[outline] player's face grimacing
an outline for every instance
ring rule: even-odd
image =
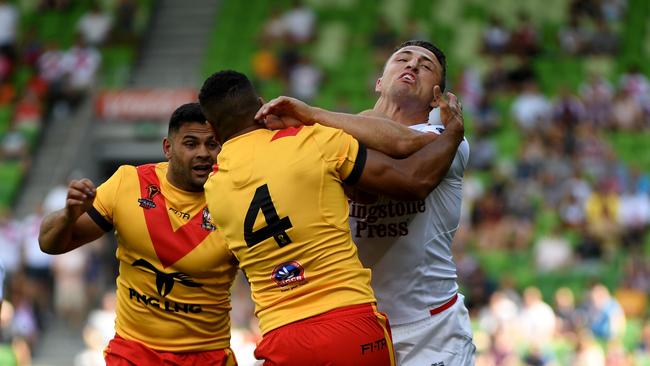
[[[376,87],[376,91],[385,94],[397,96],[401,95],[408,96],[416,95],[424,102],[430,103],[433,99],[433,89],[435,85],[439,85],[441,76],[442,67],[433,53],[425,48],[417,46],[407,46],[398,50],[391,56],[387,62],[382,76],[377,82]]]
[[[204,183],[206,182],[212,170],[212,167],[220,150],[220,146],[216,139],[212,128],[209,124],[193,123],[183,124],[178,131],[169,138],[164,140],[164,151],[169,163],[170,180],[176,186],[187,191],[202,191]]]

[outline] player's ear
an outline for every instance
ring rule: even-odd
[[[381,91],[381,87],[382,79],[381,77],[377,79],[375,85],[375,90],[376,92],[380,92]]]
[[[165,137],[162,142],[164,155],[165,155],[166,159],[169,160],[171,159],[172,153],[171,140],[167,137]]]
[[[438,107],[439,107],[440,100],[438,96],[437,97],[434,91],[432,99],[429,105],[430,105],[431,108],[434,109]],[[441,94],[442,96],[442,93]]]
[[[382,79],[381,77],[376,80],[375,90],[376,92],[380,92],[381,90],[381,83]]]
[[[430,105],[431,108],[433,109],[438,107],[439,105],[439,101],[438,99],[434,97],[431,102]]]

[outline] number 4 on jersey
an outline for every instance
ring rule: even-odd
[[[293,226],[288,216],[280,219],[273,204],[269,191],[268,186],[265,184],[257,188],[246,215],[244,225],[244,237],[248,247],[252,247],[257,244],[269,238],[273,237],[279,246],[282,247],[292,242],[286,231]],[[267,226],[255,231],[253,229],[257,215],[260,210],[261,210],[265,218]]]

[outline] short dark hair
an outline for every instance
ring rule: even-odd
[[[182,125],[193,122],[206,123],[206,118],[203,113],[199,104],[195,102],[193,103],[187,103],[180,106],[173,112],[170,118],[169,123],[168,132],[168,136],[176,132],[180,129]]]
[[[219,130],[229,130],[236,129],[236,124],[252,119],[261,105],[259,98],[251,82],[246,75],[236,71],[230,70],[225,70],[214,73],[206,79],[199,93],[199,102],[204,113],[211,124]]]
[[[444,92],[446,85],[446,57],[444,53],[437,47],[431,43],[427,41],[419,40],[409,40],[404,42],[395,48],[392,53],[394,53],[403,48],[409,46],[415,46],[424,48],[432,52],[435,56],[440,64],[442,68],[441,73],[440,89]]]

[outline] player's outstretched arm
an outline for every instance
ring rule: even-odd
[[[54,212],[46,216],[41,224],[39,236],[39,243],[42,251],[49,254],[60,254],[68,252],[82,245],[97,239],[103,235],[104,231],[90,218],[86,212],[92,206],[96,193],[96,189],[93,183],[88,179],[82,179],[80,180],[73,180],[68,187],[68,193],[65,208]]]
[[[367,160],[356,187],[364,190],[389,196],[396,199],[407,200],[424,199],[443,179],[452,163],[459,145],[463,138],[464,130],[463,120],[460,105],[453,94],[447,93],[448,100],[440,98],[441,117],[446,121],[446,128],[438,137],[434,143],[430,143],[406,159],[396,160],[376,151],[368,150]]]
[[[367,113],[363,113],[358,115],[334,112],[311,106],[301,101],[291,97],[281,96],[270,101],[261,107],[256,116],[256,120],[263,122],[269,129],[280,129],[318,123],[329,127],[341,129],[354,137],[368,147],[395,158],[403,158],[411,155],[436,138],[435,134],[418,132],[384,117]]]

